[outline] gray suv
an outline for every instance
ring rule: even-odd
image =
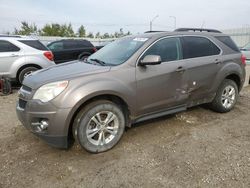
[[[103,48],[83,61],[74,61],[35,72],[25,78],[23,85],[19,92],[19,99],[17,103],[17,114],[19,119],[25,127],[51,145],[61,148],[68,148],[74,139],[86,150],[93,153],[104,152],[116,145],[123,135],[125,127],[130,127],[132,124],[165,115],[182,111],[194,106],[206,103],[214,110],[221,113],[228,112],[234,107],[245,79],[245,59],[230,37],[215,30],[195,29],[180,29],[173,32],[155,32],[121,38]]]

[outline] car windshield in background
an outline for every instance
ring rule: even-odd
[[[104,62],[108,65],[113,65],[113,66],[122,64],[123,63],[129,59],[148,39],[149,38],[144,38],[126,37],[128,38],[119,39],[114,42],[111,43],[106,46],[89,57],[88,60],[94,59],[99,61]]]

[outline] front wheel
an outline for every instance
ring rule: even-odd
[[[74,137],[79,143],[83,148],[92,153],[97,153],[104,152],[114,147],[118,143],[122,136],[124,132],[126,122],[124,113],[119,106],[115,104],[110,101],[105,100],[101,100],[92,103],[79,112],[75,119],[73,127],[73,133]]]
[[[235,82],[231,80],[227,79],[225,79],[222,83],[218,90],[216,95],[214,99],[210,105],[211,109],[217,112],[223,113],[231,111],[235,105],[237,101],[239,95],[238,88]]]

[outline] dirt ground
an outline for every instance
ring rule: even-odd
[[[75,145],[70,150],[59,150],[49,146],[25,129],[17,119],[15,112],[15,105],[17,97],[16,93],[6,97],[0,96],[0,187],[85,187],[198,187],[250,187],[250,87],[244,89],[237,105],[232,112],[225,114],[219,114],[202,107],[193,108],[185,112],[138,124],[127,130],[122,139],[116,147],[106,153],[98,154],[90,154]]]

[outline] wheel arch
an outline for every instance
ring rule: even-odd
[[[67,129],[68,134],[68,138],[69,140],[73,139],[73,135],[72,130],[74,121],[77,115],[82,108],[87,105],[95,101],[100,100],[108,100],[120,106],[124,113],[126,117],[125,119],[127,120],[126,125],[128,127],[130,127],[130,120],[129,118],[131,113],[127,102],[123,98],[116,94],[98,94],[87,98],[86,100],[82,100],[77,103],[71,112],[68,119],[68,131]]]
[[[20,72],[24,69],[28,67],[36,67],[34,68],[42,69],[42,67],[36,64],[31,64],[33,63],[29,64],[26,64],[20,67],[19,68],[17,71],[16,76],[16,80],[19,76]]]

